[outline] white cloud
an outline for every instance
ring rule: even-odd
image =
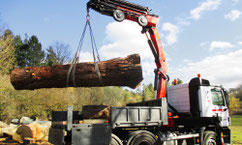
[[[209,11],[216,10],[219,5],[221,4],[221,0],[207,0],[207,1],[202,3],[196,8],[190,11],[191,17],[196,20],[200,19],[202,13],[206,12],[204,11]]]
[[[225,19],[230,19],[228,20],[234,21],[239,18],[242,13],[240,11],[236,10],[232,10],[231,12],[225,15],[224,16]]]
[[[187,18],[176,17],[175,20],[177,21],[177,25],[182,26],[189,26],[191,24],[190,20],[189,22]]]
[[[153,72],[155,67],[154,58],[149,46],[147,42],[147,40],[144,34],[141,34],[141,27],[136,23],[128,21],[121,22],[123,23],[115,22],[109,23],[106,28],[106,38],[107,44],[103,45],[100,49],[100,55],[106,59],[109,59],[117,57],[125,57],[130,54],[139,53],[141,57],[141,61],[143,72],[144,82],[150,82],[150,79],[152,75],[153,77]]]
[[[79,55],[79,62],[93,62],[94,61],[92,53],[88,52],[81,52]]]
[[[200,47],[203,47],[208,45],[210,43],[207,41],[203,42],[201,42],[200,45]]]
[[[128,21],[121,22],[123,23],[115,22],[109,23],[106,28],[107,39],[109,43],[104,45],[100,48],[100,52],[102,56],[108,59],[116,57],[122,57],[135,53],[139,53],[143,58],[148,59],[153,59],[153,56],[146,39],[145,35],[141,34],[141,28],[138,24]]]
[[[229,42],[219,41],[212,41],[210,44],[209,50],[210,49],[212,51],[215,49],[224,49],[236,47],[234,45]]]
[[[151,79],[149,78],[151,77],[147,78],[149,77],[147,76],[154,76],[154,70],[156,67],[154,61],[153,64],[150,60],[150,62],[148,61],[144,61],[143,63],[142,61],[143,75],[144,77],[145,75],[144,79]],[[147,80],[149,81],[151,80]]]
[[[178,68],[174,69],[170,69],[170,73],[177,78],[177,77],[181,79],[186,82],[190,80],[191,78],[197,76],[195,75],[199,73],[203,76],[202,77],[207,79],[210,80],[210,83],[215,84],[222,85],[227,88],[231,88],[235,87],[242,82],[242,68],[241,70],[242,63],[242,49],[229,53],[225,55],[218,55],[206,58],[201,61],[192,63],[189,63],[183,67]]]
[[[240,41],[239,40],[238,45],[242,45],[242,41]]]
[[[165,22],[162,26],[162,31],[169,32],[169,34],[167,35],[165,39],[166,39],[167,44],[170,45],[174,44],[177,40],[177,35],[179,31],[178,27],[173,24],[172,24],[168,22],[166,24]]]

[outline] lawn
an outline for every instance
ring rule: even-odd
[[[232,145],[242,145],[242,115],[234,115],[236,116],[232,116],[231,121],[232,125],[231,125]]]

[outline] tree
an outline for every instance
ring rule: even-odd
[[[53,52],[50,52],[53,54],[54,53],[56,57],[56,60],[58,64],[63,64],[67,62],[68,60],[69,62],[71,51],[71,49],[69,45],[65,44],[62,42],[57,41],[51,46],[50,47],[52,48]]]
[[[27,66],[40,66],[41,64],[42,63],[43,63],[45,55],[44,51],[42,50],[42,46],[37,37],[33,35],[33,37],[32,35],[28,41],[28,45],[29,53],[28,57],[29,59],[27,63]]]
[[[27,44],[24,44],[22,40],[20,35],[16,35],[18,36],[15,36],[14,41],[14,45],[16,49],[15,55],[17,64],[17,66],[21,67],[25,67],[27,63],[27,58],[28,52],[27,54],[28,48]]]
[[[37,37],[37,36],[34,35],[29,38],[28,39],[27,35],[24,41],[22,41],[20,36],[16,36],[15,39],[15,43],[16,51],[15,55],[17,60],[17,64],[19,67],[34,66],[41,66],[44,62],[45,53],[42,49],[42,46]]]
[[[229,110],[231,114],[238,112],[240,108],[239,99],[234,96],[234,94],[230,94],[229,106]]]
[[[239,99],[241,102],[242,100],[242,83],[234,90],[236,90],[235,95],[235,97]]]
[[[144,89],[144,93],[143,96],[145,100],[149,100],[154,99],[155,94],[153,84],[151,83],[147,85],[144,84],[144,88],[142,89]]]
[[[46,64],[49,66],[60,64],[58,63],[58,59],[56,55],[56,54],[51,46],[47,49]]]
[[[5,74],[9,73],[12,68],[13,70],[13,68],[15,64],[15,58],[14,54],[16,49],[15,50],[14,43],[14,38],[12,32],[9,30],[5,30],[3,35],[0,38],[0,72],[1,74]]]

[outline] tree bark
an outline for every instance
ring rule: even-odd
[[[69,67],[70,69],[70,64],[66,65],[46,66],[42,67],[34,67],[18,68],[14,69],[11,73],[11,82],[16,90],[31,90],[43,88],[54,88],[77,87],[91,87],[114,86],[126,86],[131,88],[135,88],[139,85],[143,78],[142,75],[142,69],[140,63],[140,57],[137,53],[123,58],[118,58],[112,59],[105,61],[98,62],[98,67],[100,71],[101,77],[98,77],[97,72],[99,71],[95,71],[94,63],[90,62],[80,63],[76,64],[76,68],[74,77],[71,72],[69,78],[69,84],[67,84],[68,73]],[[75,80],[73,82],[73,77]]]

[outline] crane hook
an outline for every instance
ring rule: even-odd
[[[91,18],[90,16],[89,13],[89,8],[87,8],[87,14],[86,19],[89,23]]]

